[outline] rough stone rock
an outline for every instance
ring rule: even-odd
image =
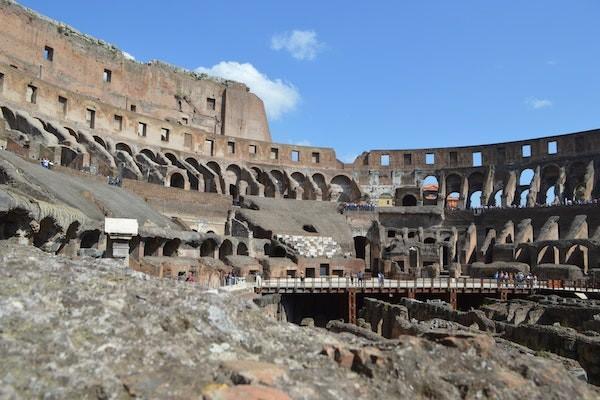
[[[250,360],[235,360],[233,361],[226,361],[222,364],[222,368],[230,372],[232,381],[237,384],[261,384],[271,386],[275,384],[279,379],[283,379],[285,376],[285,370],[279,366],[269,363]]]
[[[0,398],[97,398],[104,399],[137,398],[276,399],[359,399],[429,398],[448,399],[481,398],[487,399],[560,398],[595,399],[600,395],[595,388],[570,375],[562,364],[511,349],[497,347],[484,356],[473,350],[464,350],[422,337],[401,336],[395,341],[372,341],[347,333],[336,334],[319,328],[303,328],[271,319],[250,301],[228,293],[214,294],[184,282],[157,279],[125,268],[113,260],[84,258],[75,261],[45,254],[33,248],[0,242]],[[285,371],[285,377],[271,380],[272,386],[257,383],[235,385],[239,376],[223,366],[244,361],[268,363],[272,371]],[[330,356],[318,354],[327,346],[346,349],[352,357],[351,367],[343,368]],[[246,379],[260,371],[245,368]],[[589,357],[595,357],[590,348]]]

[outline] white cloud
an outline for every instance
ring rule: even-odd
[[[135,57],[129,53],[124,51],[122,51],[124,57],[129,60],[135,61]]]
[[[309,31],[294,30],[291,32],[286,32],[274,35],[271,39],[271,48],[274,50],[286,50],[295,58],[301,60],[313,60],[319,51],[323,48],[324,44],[318,41],[316,32],[311,30]]]
[[[529,98],[525,100],[525,104],[534,109],[541,109],[551,107],[553,104],[552,100],[546,99],[533,98]]]
[[[244,83],[250,88],[250,90],[263,100],[268,116],[273,119],[279,119],[282,115],[295,109],[300,99],[300,95],[296,87],[279,79],[272,80],[266,75],[257,70],[251,63],[240,63],[232,61],[223,61],[209,68],[203,67],[196,68],[196,72],[204,73],[215,76]]]

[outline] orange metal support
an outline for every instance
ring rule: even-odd
[[[349,313],[348,318],[348,322],[351,324],[356,324],[357,315],[356,310],[356,291],[354,288],[350,288],[348,292],[348,311]]]
[[[452,307],[452,309],[456,310],[457,308],[457,291],[454,289],[450,289],[450,303]]]

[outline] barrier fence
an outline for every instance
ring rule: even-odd
[[[347,277],[328,276],[316,278],[297,278],[289,277],[268,279],[257,282],[256,287],[264,289],[348,289],[352,288],[359,289],[499,289],[545,289],[561,291],[586,292],[600,292],[600,281],[582,280],[573,281],[559,280],[552,280],[538,281],[534,280],[512,281],[478,278],[422,278],[411,280],[385,279],[381,280],[374,278],[360,280]]]

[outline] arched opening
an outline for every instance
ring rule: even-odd
[[[418,266],[418,249],[415,247],[410,247],[409,250],[409,265],[412,273],[413,272],[414,272]]]
[[[439,183],[436,176],[431,175],[424,178],[422,183],[423,205],[437,205],[439,187]]]
[[[163,247],[163,256],[169,256],[167,257],[177,256],[178,254],[179,247],[181,242],[180,239],[173,239],[166,242]]]
[[[239,255],[248,256],[249,254],[248,248],[245,243],[241,242],[240,242],[237,247],[237,251],[236,254]]]
[[[483,191],[479,190],[472,193],[469,198],[469,208],[480,208],[482,204],[481,202],[482,192]]]
[[[328,191],[326,181],[323,175],[317,173],[312,176],[312,178],[315,183],[315,184],[320,191],[320,192],[321,193],[316,195],[316,199],[326,201],[330,199],[327,196]]]
[[[100,231],[98,230],[94,230],[90,231],[84,231],[80,237],[80,248],[96,248],[98,245],[100,238]]]
[[[459,175],[455,174],[450,174],[446,179],[446,191],[447,195],[445,201],[446,199],[446,208],[451,209],[455,209],[459,207],[460,194],[461,190],[462,179]]]
[[[219,248],[219,259],[223,261],[224,261],[227,256],[233,255],[233,246],[231,241],[229,240],[224,240]]]
[[[265,243],[263,247],[263,251],[265,255],[266,256],[270,256],[271,249],[271,245],[269,243]]]
[[[200,256],[203,257],[209,257],[214,258],[217,246],[217,242],[213,239],[207,239],[202,242],[200,249]]]
[[[544,247],[539,251],[538,256],[538,264],[550,263],[551,264],[558,264],[558,257],[559,251],[555,246],[549,245]]]
[[[502,202],[503,190],[501,189],[496,192],[494,196],[494,203],[495,207],[500,207],[502,206]]]
[[[295,172],[291,174],[291,178],[297,186],[295,196],[293,196],[297,199],[303,199],[307,200],[308,198],[307,197],[308,193],[304,193],[306,192],[305,187],[305,179],[304,175],[298,172]]]
[[[123,151],[127,153],[131,156],[133,156],[133,153],[131,149],[127,144],[123,143],[117,143],[115,147],[116,150],[119,151]]]
[[[164,156],[170,161],[172,165],[177,166],[179,165],[179,163],[176,156],[174,154],[170,153],[165,153]]]
[[[530,186],[532,179],[533,181],[534,173],[533,169],[526,169],[521,172],[519,179],[519,185],[522,186]]]
[[[483,189],[484,177],[481,172],[473,172],[468,178],[468,201],[467,208],[480,208],[482,205],[482,193]]]
[[[580,245],[574,245],[567,251],[565,259],[566,264],[576,265],[582,269],[587,274],[588,262],[588,248],[584,246]]]
[[[424,243],[427,244],[435,244],[436,242],[435,238],[431,237],[428,237],[424,239]]]
[[[507,235],[506,239],[506,243],[509,244],[513,243],[513,239],[511,234]]]
[[[527,207],[527,200],[529,192],[529,189],[522,191],[520,195],[519,204],[520,207]]]
[[[272,257],[282,258],[286,257],[286,249],[281,246],[276,246],[270,250],[272,250],[271,258]]]
[[[331,186],[330,184],[331,191],[330,196],[331,196],[330,200],[340,202],[353,202],[358,200],[360,196],[359,192],[355,184],[349,177],[342,175],[338,175],[331,180]]]
[[[62,147],[61,150],[61,160],[60,162],[61,166],[69,167],[77,158],[77,153],[71,149],[67,147]]]
[[[171,175],[170,180],[170,187],[174,187],[177,188],[184,189],[185,185],[185,180],[184,178],[181,174],[176,172]]]
[[[104,140],[98,136],[93,136],[94,141],[105,149],[107,149],[107,148],[106,144]]]
[[[547,189],[545,196],[545,204],[548,205],[552,205],[554,202],[556,197],[555,194],[555,186],[553,185]]]
[[[58,233],[62,231],[62,230],[55,222],[53,218],[49,217],[44,217],[39,223],[39,228],[38,232],[34,233],[33,238],[33,245],[38,248],[43,246]]]
[[[406,194],[402,199],[402,206],[416,206],[417,204],[417,200],[415,196],[414,195]]]
[[[157,161],[156,154],[152,151],[149,149],[142,149],[140,152],[140,154],[142,154],[149,158],[152,161],[156,163],[158,163]]]
[[[442,262],[444,266],[449,265],[449,250],[448,246],[442,246]]]

